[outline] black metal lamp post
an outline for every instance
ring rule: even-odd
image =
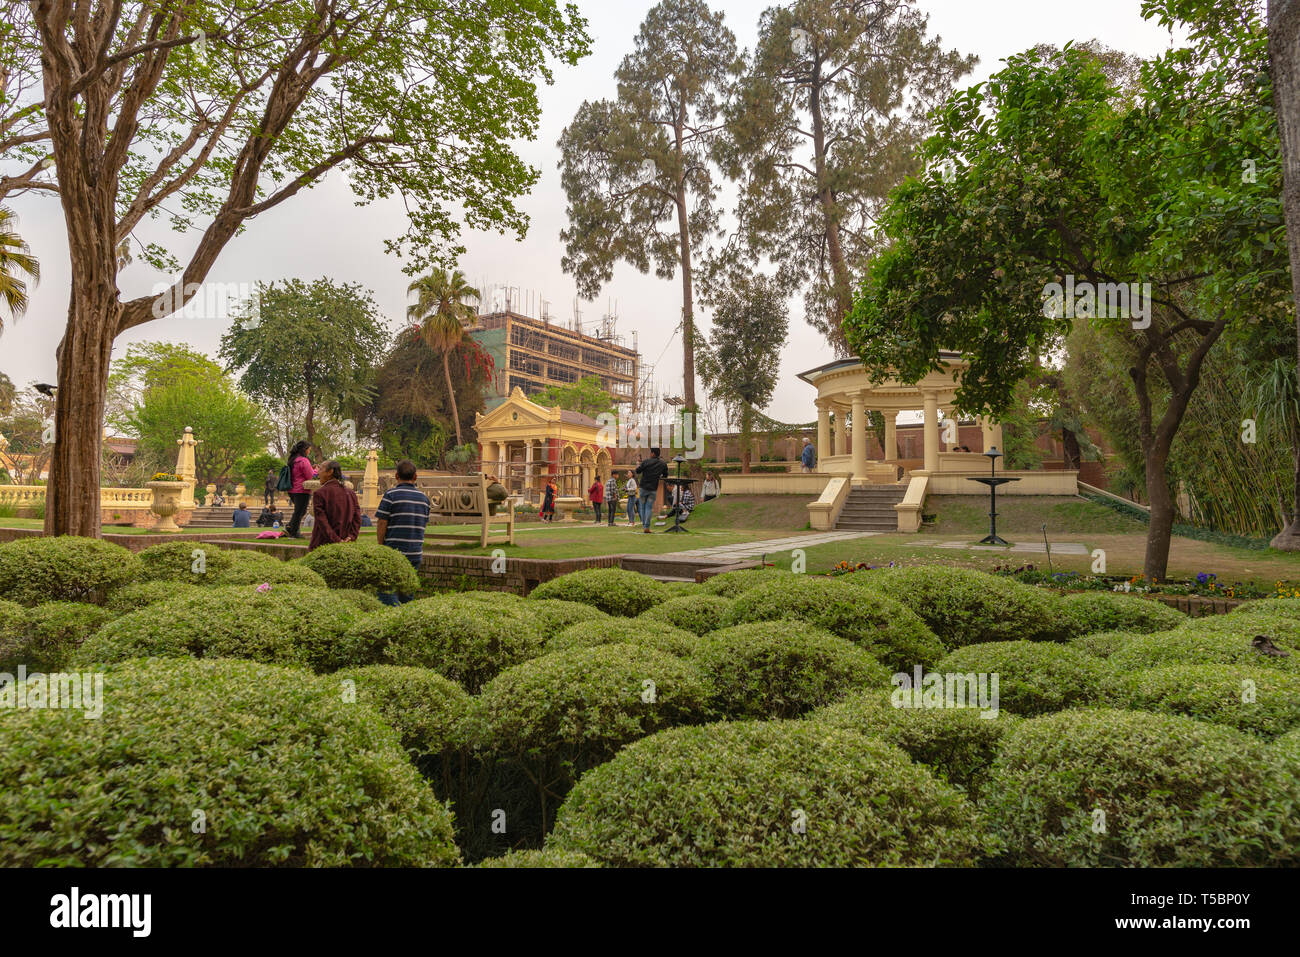
[[[1008,546],[1010,543],[999,537],[996,528],[996,490],[998,486],[1021,480],[1015,477],[996,476],[996,461],[1004,455],[994,447],[983,454],[990,459],[991,472],[989,477],[974,477],[967,479],[988,486],[990,490],[990,534],[978,544]]]
[[[683,478],[681,474],[683,465],[686,461],[683,455],[679,455],[672,460],[677,466],[677,478],[664,479],[664,483],[670,487],[679,488],[678,501],[675,507],[674,523],[673,527],[666,529],[666,533],[685,533],[689,531],[681,525],[681,500],[685,495],[679,490],[692,482],[691,478]]]

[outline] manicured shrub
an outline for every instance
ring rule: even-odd
[[[25,666],[27,673],[46,673],[63,670],[70,662],[74,651],[106,622],[113,618],[112,612],[100,606],[70,602],[50,602],[28,610],[17,631],[16,639],[12,643],[0,641],[0,672],[15,674],[20,664]]]
[[[357,610],[364,613],[376,613],[384,611],[387,607],[371,592],[354,589],[334,589],[336,595],[349,603]]]
[[[157,580],[133,582],[113,591],[104,606],[117,615],[128,614],[158,602],[168,600],[185,593],[196,586],[182,581]]]
[[[326,545],[309,552],[295,561],[320,575],[331,588],[364,590],[385,593],[415,594],[419,589],[419,577],[409,560],[395,549],[372,543],[351,542]]]
[[[697,587],[704,593],[730,598],[735,598],[752,588],[764,583],[791,578],[801,579],[805,577],[788,571],[760,567],[752,569],[746,569],[713,576]]]
[[[632,617],[667,599],[670,595],[663,584],[648,576],[620,569],[589,569],[565,575],[542,584],[530,593],[529,598],[534,600],[555,599],[575,601],[593,606],[610,615]]]
[[[1016,866],[1162,866],[1195,867],[1293,864],[1300,860],[1300,811],[1295,783],[1287,781],[1263,741],[1243,733],[1180,716],[1100,709],[1061,712],[1024,722],[1005,737],[983,793],[982,807],[987,822],[1005,847],[1004,863]]]
[[[420,758],[444,753],[456,747],[460,740],[458,731],[471,700],[468,694],[457,684],[428,669],[382,665],[344,669],[330,676],[330,680],[338,683],[345,700],[353,700],[374,708],[399,734],[403,748]]]
[[[1272,739],[1300,726],[1300,675],[1271,669],[1238,665],[1184,665],[1138,671],[1127,675],[1118,683],[1111,696],[1116,707],[1183,715],[1211,723],[1224,725]]]
[[[13,661],[13,655],[22,642],[27,610],[15,602],[0,600],[0,671],[6,670],[4,663]]]
[[[948,648],[997,641],[1028,640],[1032,641],[1063,640],[1071,636],[1070,625],[1061,615],[1056,602],[1047,593],[1004,577],[956,567],[928,565],[857,572],[840,578],[842,582],[887,595],[916,612]]]
[[[1093,591],[1064,596],[1059,603],[1064,616],[1069,622],[1075,634],[1081,635],[1099,632],[1118,631],[1137,633],[1149,633],[1167,631],[1187,622],[1187,615],[1158,601],[1122,594]]]
[[[138,556],[142,567],[141,578],[150,582],[181,582],[198,585],[214,583],[216,575],[233,565],[231,554],[214,545],[191,541],[174,541],[148,547],[139,552]]]
[[[702,635],[726,626],[734,601],[717,595],[695,594],[690,596],[673,598],[642,613],[638,620],[664,622],[697,635]]]
[[[1264,614],[1282,617],[1300,619],[1300,599],[1278,598],[1247,601],[1230,610],[1229,614]]]
[[[117,666],[104,675],[102,718],[88,721],[79,709],[5,710],[0,714],[0,773],[6,781],[23,783],[0,791],[0,865],[9,867],[64,866],[176,867],[181,866],[427,866],[457,863],[450,813],[436,800],[402,753],[395,734],[372,709],[343,703],[335,684],[304,672],[244,662],[160,659]]]
[[[1107,663],[1077,649],[1050,643],[1022,641],[1005,641],[973,645],[958,649],[940,661],[935,670],[944,674],[979,674],[998,675],[998,705],[1014,714],[1029,716],[1078,707],[1098,701],[1104,696],[1111,674]]]
[[[189,591],[107,623],[78,649],[73,660],[84,665],[142,657],[240,658],[267,663],[304,666],[327,672],[348,665],[372,664],[349,637],[349,627],[365,617],[350,602],[327,589],[275,584],[265,591],[249,584]]]
[[[1172,631],[1134,637],[1110,656],[1109,663],[1118,670],[1127,671],[1176,665],[1212,664],[1246,665],[1300,673],[1300,620],[1291,620],[1264,613],[1233,614],[1194,619]],[[1289,653],[1284,656],[1263,653],[1255,648],[1257,636],[1266,636],[1273,648]]]
[[[305,587],[324,588],[328,587],[322,577],[310,569],[298,564],[284,561],[267,554],[248,551],[233,551],[231,555],[232,563],[229,567],[211,575],[207,584],[216,586],[269,584],[278,585],[300,585]]]
[[[731,718],[793,718],[866,687],[888,687],[891,673],[867,652],[843,639],[801,622],[777,621],[747,624],[719,630],[701,638],[698,650],[690,658],[706,674],[713,688],[712,704],[719,713]]]
[[[512,613],[502,609],[485,615],[483,602],[455,596],[440,596],[414,601],[382,615],[368,617],[352,630],[350,636],[364,647],[380,647],[386,663],[429,668],[460,684],[471,694],[477,694],[484,684],[504,669],[535,656],[541,651],[541,633],[523,611]]]
[[[790,575],[748,589],[734,600],[730,623],[737,624],[761,621],[788,620],[804,621],[854,643],[868,652],[893,671],[911,671],[914,666],[931,667],[946,652],[943,644],[918,616],[898,602],[872,592],[850,587],[832,579]]]
[[[1067,646],[1084,652],[1100,659],[1107,659],[1124,647],[1135,637],[1134,633],[1119,631],[1108,631],[1079,635],[1069,640]]]
[[[699,645],[699,636],[664,622],[644,619],[606,618],[601,620],[581,622],[567,627],[546,644],[546,652],[551,652],[616,644],[629,644],[653,649],[677,656],[689,656]]]
[[[138,577],[141,569],[140,560],[124,547],[94,539],[66,536],[27,538],[0,545],[0,598],[28,606],[54,601],[85,602],[101,605],[111,591]]]
[[[1272,749],[1277,757],[1281,758],[1292,774],[1300,778],[1300,729],[1296,729],[1275,739],[1272,744]]]
[[[970,865],[976,861],[982,839],[974,810],[958,791],[942,783],[891,745],[848,731],[807,721],[720,723],[668,730],[629,745],[610,761],[583,776],[561,807],[546,849],[580,852],[608,866],[831,867]]]
[[[700,594],[700,588],[692,581],[670,581],[666,582],[662,582],[666,595],[671,598],[687,597]]]
[[[977,708],[927,707],[896,707],[895,700],[908,701],[889,693],[870,689],[813,712],[806,720],[857,732],[898,746],[915,761],[930,768],[937,776],[973,794],[977,794],[995,757],[1002,737],[1022,719],[1001,711],[994,717],[983,717]]]
[[[502,856],[485,859],[474,866],[480,868],[600,868],[600,864],[583,854],[576,852],[546,849],[512,851]]]
[[[573,625],[585,622],[602,621],[609,623],[624,620],[613,618],[597,608],[579,602],[550,599],[531,602],[525,607],[525,612],[530,615],[545,638],[549,641],[566,629]]]

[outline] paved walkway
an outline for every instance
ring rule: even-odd
[[[827,532],[769,540],[693,549],[665,554],[659,557],[687,559],[707,559],[727,561],[739,561],[768,554],[777,554],[801,548],[873,537],[881,533],[853,531],[832,531]],[[1042,542],[1015,543],[1009,548],[985,545],[972,545],[968,540],[948,541],[937,539],[917,539],[905,543],[911,546],[1046,555],[1046,548]],[[1089,551],[1085,545],[1077,543],[1051,543],[1052,554],[1071,555],[1089,555]]]

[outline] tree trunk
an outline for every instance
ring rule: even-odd
[[[1283,162],[1283,197],[1294,300],[1297,306],[1297,364],[1300,371],[1300,3],[1295,0],[1268,0],[1269,61],[1274,93],[1275,114],[1278,122]],[[1300,447],[1294,453],[1295,506],[1289,523],[1270,543],[1270,547],[1290,551],[1300,551]]]
[[[752,410],[746,406],[741,409],[740,427],[741,435],[741,455],[742,473],[747,474],[751,473],[752,450]]]
[[[1081,450],[1076,433],[1069,429],[1062,428],[1063,469],[1068,470],[1079,470],[1081,463]]]
[[[820,61],[815,68],[816,76],[810,88],[810,107],[813,123],[813,140],[818,199],[822,209],[828,258],[832,281],[833,315],[827,317],[826,335],[838,353],[844,354],[847,348],[843,332],[843,321],[852,308],[851,281],[841,242],[835,196],[830,184],[825,143],[825,126],[820,100]]]
[[[309,381],[306,390],[306,408],[304,422],[304,426],[308,443],[314,447],[315,445],[315,425],[314,421],[315,399],[315,394],[314,389]]]
[[[1166,472],[1170,443],[1158,440],[1147,448],[1145,459],[1148,504],[1150,509],[1150,517],[1144,564],[1144,575],[1148,582],[1162,581],[1166,580],[1171,537],[1175,514],[1174,504]]]
[[[460,447],[463,443],[461,428],[456,400],[449,367],[449,350],[444,349],[442,353],[442,360],[446,384],[448,389],[457,447]]]
[[[676,151],[679,167],[676,201],[679,225],[679,245],[683,292],[682,319],[683,353],[683,397],[685,408],[694,412],[696,408],[694,346],[692,243],[689,228],[689,218],[684,167],[685,160],[682,147],[683,131],[680,122],[676,129]]]

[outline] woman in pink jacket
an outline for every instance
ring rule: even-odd
[[[301,522],[311,501],[311,494],[305,487],[304,482],[317,478],[317,472],[307,455],[311,447],[305,439],[296,443],[291,450],[288,459],[292,483],[289,493],[293,506],[293,511],[291,519],[286,530],[286,536],[290,538],[301,538],[299,531]]]

